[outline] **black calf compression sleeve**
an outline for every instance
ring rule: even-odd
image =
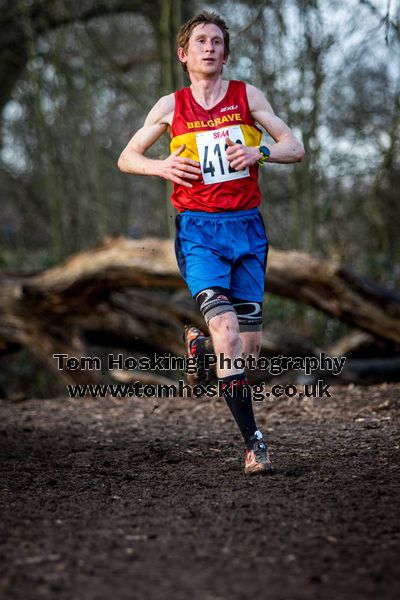
[[[245,372],[225,377],[220,379],[223,395],[234,418],[242,434],[245,443],[246,445],[251,435],[252,437],[257,429],[254,417],[251,394],[251,389],[248,383]]]

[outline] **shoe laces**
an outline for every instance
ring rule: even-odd
[[[261,440],[256,442],[253,447],[256,458],[256,459],[261,460],[266,460],[267,458],[267,447],[264,441]]]

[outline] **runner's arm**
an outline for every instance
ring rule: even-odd
[[[300,162],[304,156],[304,149],[302,144],[295,136],[286,123],[276,116],[272,108],[261,91],[251,85],[247,85],[247,90],[249,105],[253,118],[266,130],[276,143],[270,147],[270,153],[269,162],[284,163],[289,163]]]
[[[295,136],[289,127],[279,118],[275,114],[272,108],[261,91],[251,85],[246,84],[249,107],[254,120],[264,127],[276,143],[270,147],[270,155],[267,162],[280,163],[289,163],[300,162],[304,156],[304,149],[302,144]],[[236,145],[232,145],[227,151],[227,157],[232,167],[239,170],[256,163],[262,157],[257,147],[249,147]]]
[[[198,179],[201,173],[198,163],[188,158],[179,157],[186,145],[181,146],[168,157],[163,160],[152,159],[145,156],[145,152],[166,132],[174,110],[174,94],[161,98],[151,110],[146,118],[143,127],[137,131],[119,157],[118,166],[122,172],[141,175],[153,175],[162,177],[188,187],[193,187],[190,183],[181,178]]]

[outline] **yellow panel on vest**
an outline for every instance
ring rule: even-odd
[[[200,131],[190,132],[172,138],[170,145],[171,153],[178,149],[182,144],[186,144],[186,148],[179,156],[190,158],[198,162],[199,160],[198,152],[196,142],[196,135]],[[258,129],[250,125],[241,124],[240,127],[243,133],[246,146],[258,147],[260,145],[262,134]],[[211,130],[214,131],[222,131],[227,128],[222,128],[219,130]],[[202,130],[206,132],[210,130]]]

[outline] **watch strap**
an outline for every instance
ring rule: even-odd
[[[263,164],[268,161],[270,154],[270,150],[265,146],[260,146],[259,149],[259,151],[262,156],[257,162],[259,163],[257,164]]]

